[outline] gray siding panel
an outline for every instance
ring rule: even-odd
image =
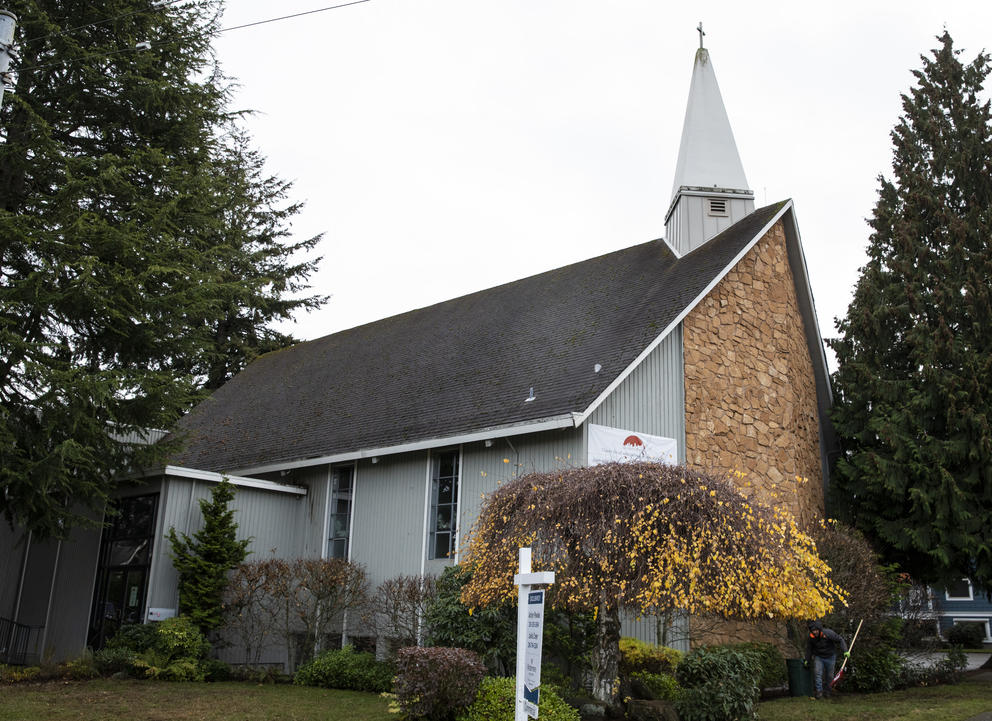
[[[89,618],[91,608],[101,540],[101,529],[90,527],[73,531],[68,541],[62,543],[58,561],[58,571],[42,643],[42,652],[52,651],[54,660],[61,661],[78,657],[86,646]]]
[[[355,493],[351,545],[351,560],[364,566],[373,585],[397,575],[420,574],[424,548],[425,491],[428,471],[428,456],[427,451],[382,457],[374,464],[367,460],[359,462],[355,476]]]
[[[621,636],[626,637],[632,637],[648,643],[663,645],[680,650],[686,654],[689,650],[689,631],[688,616],[684,614],[674,614],[668,629],[659,628],[658,617],[652,615],[644,616],[638,616],[632,613],[624,613],[621,618]],[[664,640],[664,644],[659,643]]]
[[[584,432],[582,428],[559,430],[495,440],[489,449],[482,443],[466,444],[463,448],[463,457],[459,502],[459,556],[468,543],[471,528],[477,519],[483,496],[495,490],[500,483],[537,471],[543,472],[583,464],[585,455],[584,446]]]
[[[631,374],[590,416],[589,422],[596,424],[676,439],[678,443],[678,456],[680,464],[685,462],[685,403],[682,324],[680,323]]]
[[[293,558],[301,555],[300,541],[309,518],[310,497],[243,487],[238,487],[231,505],[238,525],[237,538],[242,539],[251,537],[249,560],[272,557]],[[165,481],[159,501],[159,529],[153,554],[150,590],[148,600],[148,608],[178,608],[178,578],[172,563],[170,544],[166,536],[173,527],[179,532],[191,535],[202,528],[203,520],[199,505],[199,500],[208,500],[215,483],[208,481],[170,477]]]
[[[28,534],[19,530],[14,530],[7,522],[0,522],[0,617],[13,619],[17,601],[17,594],[26,553],[29,553]]]

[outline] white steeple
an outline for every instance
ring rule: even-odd
[[[702,28],[700,23],[700,47],[696,53],[673,187],[672,200],[666,219],[666,240],[680,254],[688,253],[754,210],[753,192],[749,189],[728,117],[722,99],[708,50],[702,47]]]

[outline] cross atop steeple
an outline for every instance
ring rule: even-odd
[[[704,43],[703,39],[706,33],[704,32],[702,23],[700,20],[697,30],[700,36],[700,49],[704,49]]]

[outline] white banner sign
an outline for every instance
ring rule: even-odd
[[[544,590],[529,591],[527,598],[527,629],[526,636],[524,696],[527,715],[534,719],[538,718],[539,691],[541,670],[541,662],[543,639],[544,607]]]
[[[588,465],[596,465],[606,463],[640,461],[665,463],[674,465],[678,463],[677,441],[673,439],[598,425],[589,424]]]

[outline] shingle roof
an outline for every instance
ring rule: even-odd
[[[186,446],[170,463],[206,470],[232,470],[405,444],[585,411],[622,372],[673,322],[782,209],[787,201],[757,210],[692,253],[678,259],[663,242],[653,241],[347,330],[259,357],[183,419],[176,430],[186,438]],[[536,400],[524,402],[532,386]]]

